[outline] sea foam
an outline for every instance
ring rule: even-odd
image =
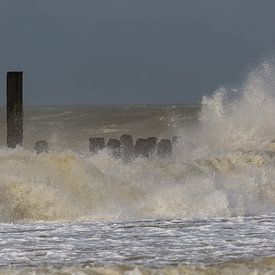
[[[240,87],[232,89],[220,88],[211,96],[203,97],[198,122],[195,127],[188,129],[173,119],[174,133],[181,136],[171,160],[163,160],[155,158],[149,160],[139,159],[127,164],[112,158],[105,150],[94,156],[84,153],[70,151],[66,149],[37,155],[33,151],[19,148],[15,150],[0,149],[0,222],[36,221],[43,220],[49,221],[58,220],[70,221],[83,220],[120,220],[143,219],[221,217],[261,214],[275,212],[275,178],[273,154],[271,141],[275,138],[275,68],[273,60],[264,62],[251,72]]]

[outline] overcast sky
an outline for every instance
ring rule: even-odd
[[[88,104],[193,103],[199,102],[202,95],[211,93],[221,85],[230,85],[239,82],[247,71],[266,55],[272,55],[275,51],[275,0],[0,0],[0,101],[5,103],[5,82],[6,72],[10,70],[24,70],[24,90],[25,104],[30,105]]]

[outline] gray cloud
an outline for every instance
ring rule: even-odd
[[[207,0],[135,0],[96,0],[23,0],[0,0],[0,60],[1,102],[5,101],[5,75],[8,70],[23,69],[25,74],[25,102],[30,105],[41,104],[113,104],[136,103],[175,103],[198,102],[203,94],[211,92],[221,85],[238,82],[246,70],[265,55],[273,53],[275,44],[275,0]]]

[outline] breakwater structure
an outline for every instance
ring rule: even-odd
[[[174,144],[175,146],[178,138],[174,136],[172,140],[168,139],[162,139],[160,140],[156,137],[141,138],[137,139],[135,144],[132,135],[122,135],[119,139],[115,139],[111,138],[105,145],[105,138],[89,138],[89,145],[90,151],[93,155],[104,149],[106,149],[114,158],[119,159],[121,158],[124,162],[128,162],[135,158],[143,158],[147,159],[152,156],[156,155],[161,158],[171,158]]]
[[[159,139],[155,137],[139,138],[134,142],[132,135],[123,135],[118,139],[111,138],[106,143],[104,137],[91,137],[89,140],[89,150],[91,154],[96,154],[103,150],[107,150],[111,156],[117,159],[121,159],[125,162],[129,162],[135,158],[143,158],[147,159],[155,155],[160,158],[170,158],[172,155],[173,148],[177,143],[179,137],[173,137],[173,139]],[[23,146],[23,119],[24,115],[23,108],[23,71],[12,71],[7,73],[7,148],[15,148],[18,146]],[[43,140],[37,140],[34,147],[36,153],[46,153],[50,150],[47,141]]]
[[[176,147],[178,137],[174,136],[172,140],[168,139],[160,139],[159,141],[157,137],[140,138],[135,141],[131,135],[123,135],[118,139],[111,138],[106,142],[104,137],[91,137],[89,140],[89,152],[93,155],[97,154],[103,150],[106,150],[112,157],[116,159],[121,159],[125,163],[130,162],[134,159],[140,158],[147,159],[151,158],[156,157],[164,159],[168,159],[172,157],[173,148]],[[48,143],[44,140],[38,140],[35,144],[34,148],[37,154],[43,153],[47,153],[49,149]]]

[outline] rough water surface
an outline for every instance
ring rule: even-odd
[[[2,224],[0,228],[0,244],[1,248],[0,259],[1,267],[22,268],[40,268],[57,269],[66,266],[72,270],[78,266],[89,274],[89,269],[94,271],[112,267],[122,273],[123,269],[130,270],[136,266],[146,270],[154,269],[165,270],[169,265],[171,270],[183,269],[178,263],[185,263],[185,268],[193,266],[200,266],[206,270],[218,265],[227,264],[239,261],[251,263],[253,259],[275,255],[275,215],[266,215],[256,217],[199,219],[155,220],[134,221],[115,223],[90,222],[80,223],[68,223]]]
[[[220,88],[212,96],[204,97],[200,106],[177,105],[163,106],[81,106],[25,108],[25,119],[24,147],[11,150],[5,148],[5,117],[3,108],[0,119],[0,222],[0,260],[1,272],[33,273],[114,274],[218,274],[226,272],[230,274],[274,274],[275,188],[275,78],[274,61],[269,61],[262,64],[250,73],[242,85],[234,89]],[[160,159],[154,154],[148,159],[139,158],[127,164],[113,158],[106,149],[96,155],[88,153],[88,138],[94,136],[118,138],[123,134],[132,134],[134,139],[151,136],[162,138],[179,137],[171,159]],[[46,139],[50,149],[48,154],[35,154],[33,149],[35,140]]]

